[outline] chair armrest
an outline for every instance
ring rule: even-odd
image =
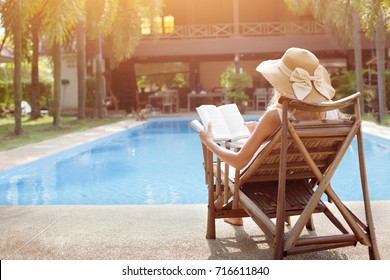
[[[313,111],[320,112],[329,111],[346,107],[355,104],[361,95],[360,92],[358,92],[342,99],[332,102],[315,103],[311,103],[300,100],[295,99],[284,96],[279,97],[279,103],[281,104],[286,100],[288,101],[288,105],[289,109],[295,109],[307,111]]]

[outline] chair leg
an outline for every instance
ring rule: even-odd
[[[369,255],[370,260],[379,260],[381,259],[379,251],[376,240],[375,232],[373,231],[372,233],[371,230],[374,227],[370,228],[369,227],[368,232],[370,237],[371,245],[368,249]]]
[[[314,221],[313,220],[313,216],[311,215],[306,225],[306,229],[311,231],[315,231]]]
[[[214,185],[213,163],[213,153],[209,150],[207,150],[205,158],[206,175],[206,179],[208,187],[208,214],[207,223],[206,238],[209,239],[214,239],[216,238],[215,229],[215,216],[214,195],[215,195],[214,190],[215,190]]]
[[[284,254],[283,246],[284,242],[280,242],[278,247],[274,243],[273,259],[276,260],[282,260],[284,257],[283,252]]]
[[[274,243],[273,254],[273,259],[276,260],[282,260],[284,256],[284,237],[285,239],[284,232],[284,223],[286,219],[286,217],[284,217],[284,212],[281,218],[276,218],[276,231],[274,236],[273,245]]]
[[[372,260],[378,260],[382,259],[380,257],[379,251],[376,244],[374,245],[373,243],[373,246],[368,248],[369,255],[369,259]]]
[[[214,205],[208,205],[208,213],[207,226],[206,239],[214,239],[216,238],[216,234],[215,217],[215,210]]]

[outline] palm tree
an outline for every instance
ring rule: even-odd
[[[75,25],[79,20],[84,9],[84,0],[42,0],[42,33],[46,41],[45,42],[48,47],[53,49],[52,50],[54,69],[54,92],[53,115],[53,126],[61,126],[61,51],[61,47],[66,40],[70,37]]]
[[[26,10],[30,12],[26,15],[26,19],[29,24],[31,36],[32,49],[31,60],[31,90],[30,94],[32,111],[30,118],[35,119],[41,117],[40,110],[40,94],[39,71],[39,56],[40,38],[42,18],[43,0],[35,0],[32,5],[31,2],[27,2],[30,7]]]
[[[146,17],[153,18],[160,14],[163,0],[146,0],[140,1],[125,0],[41,0],[47,3],[45,9],[47,11],[48,7],[52,7],[51,23],[58,22],[63,22],[62,27],[64,31],[57,29],[53,26],[45,26],[45,34],[55,41],[56,39],[61,43],[69,34],[77,22],[78,68],[78,98],[79,102],[78,111],[79,120],[85,117],[85,103],[86,95],[85,75],[86,63],[85,46],[86,30],[89,39],[96,41],[97,50],[96,59],[96,88],[97,110],[99,119],[103,117],[103,102],[104,92],[102,42],[112,42],[111,47],[110,64],[114,66],[124,59],[129,58],[132,54],[141,37],[141,18]],[[57,80],[54,87],[54,124],[59,125],[61,102],[60,93],[60,85]],[[55,48],[56,52],[54,63],[54,70],[56,79],[60,79],[61,75],[59,66],[60,62],[60,53],[61,48]],[[62,6],[63,4],[66,9],[54,9]],[[53,38],[53,32],[60,35]],[[84,27],[84,18],[86,22]]]
[[[3,25],[6,30],[6,34],[10,34],[12,38],[14,46],[14,75],[13,79],[14,95],[14,113],[15,123],[14,134],[18,136],[22,134],[23,132],[21,121],[21,105],[22,91],[21,70],[21,66],[23,54],[22,43],[23,24],[22,19],[22,0],[13,0],[5,1],[5,0],[0,2],[1,8],[1,13],[2,21]]]
[[[39,72],[39,43],[40,41],[39,36],[39,32],[41,24],[40,22],[41,18],[40,14],[38,13],[30,20],[31,32],[32,47],[31,70],[31,107],[32,109],[30,119],[36,119],[41,117],[39,100],[40,95]]]
[[[14,51],[14,98],[15,112],[14,110],[15,118],[15,126],[14,135],[22,135],[23,131],[21,123],[21,103],[22,87],[21,74],[22,52],[22,34],[23,30],[22,23],[22,0],[15,0],[14,5],[14,15],[15,17],[12,26],[13,33]]]
[[[317,0],[313,1],[305,0],[285,0],[285,2],[288,6],[289,10],[296,14],[304,14],[310,11],[313,17],[326,25],[333,37],[337,39],[337,43],[342,47],[354,47],[355,70],[356,74],[356,90],[363,93],[362,62],[362,58],[360,32],[360,24],[358,16],[358,12],[354,5],[353,0]],[[361,97],[361,102],[363,105],[363,94]],[[361,109],[362,113],[364,109],[362,105]]]
[[[42,29],[41,30],[42,35],[45,39],[46,46],[50,48],[56,45],[53,49],[57,51],[53,57],[55,77],[54,98],[55,102],[54,107],[54,117],[53,124],[57,126],[60,125],[60,111],[61,89],[59,85],[61,77],[60,68],[61,70],[61,60],[60,47],[64,41],[69,36],[70,32],[77,21],[82,10],[84,1],[80,0],[4,0],[0,2],[1,6],[1,14],[4,26],[12,31],[14,43],[15,71],[14,77],[15,99],[15,134],[19,135],[22,131],[21,126],[21,110],[20,106],[21,94],[21,69],[20,65],[22,57],[22,34],[24,26],[27,26],[28,20],[40,15]],[[32,84],[37,83],[38,68],[35,64],[37,61],[37,38],[34,36],[34,48],[32,78]],[[34,92],[33,100],[38,99],[37,94]],[[35,29],[38,30],[38,26],[34,25]]]
[[[364,89],[363,74],[362,49],[360,35],[361,37],[360,30],[361,30],[358,12],[355,8],[352,12],[353,24],[352,34],[353,34],[354,57],[355,61],[355,69],[356,83],[356,87],[357,91],[362,93],[360,101],[360,104],[364,105],[364,92],[363,87]],[[364,113],[364,106],[361,106],[361,113]]]
[[[86,0],[86,13],[88,38],[95,41],[97,50],[96,57],[96,89],[97,109],[98,117],[103,118],[103,98],[105,94],[103,72],[102,66],[103,64],[102,46],[103,42],[107,42],[110,46],[110,63],[111,67],[115,67],[124,59],[131,57],[139,41],[142,37],[141,30],[141,21],[143,17],[154,18],[160,14],[163,0],[146,0],[142,1],[126,0]],[[104,70],[109,72],[109,69]],[[154,22],[152,19],[150,22]]]
[[[378,104],[379,114],[378,118],[379,122],[382,122],[386,113],[386,107],[385,76],[385,33],[386,31],[385,26],[387,26],[387,31],[390,31],[390,24],[388,19],[390,10],[390,4],[388,0],[357,0],[357,7],[359,8],[363,26],[367,35],[374,40],[375,37],[376,53],[377,71],[378,93]]]
[[[5,0],[0,2],[1,14],[2,22],[7,34],[10,34],[14,43],[14,61],[15,65],[14,72],[14,85],[15,129],[15,134],[19,136],[23,132],[21,124],[21,102],[22,92],[21,69],[21,63],[24,56],[23,53],[26,46],[23,42],[23,33],[26,32],[25,27],[29,19],[31,19],[36,12],[42,0],[31,1],[23,0]],[[38,110],[34,101],[36,96],[36,91],[33,90],[33,118]],[[37,81],[34,75],[38,75],[37,68],[33,68],[32,84]],[[36,58],[33,54],[33,61],[34,63]]]
[[[141,17],[148,17],[152,18],[160,13],[162,0],[147,0],[143,1],[123,0],[87,0],[87,9],[85,5],[86,0],[1,0],[0,5],[3,22],[9,22],[9,28],[14,33],[15,57],[15,73],[14,77],[15,97],[15,134],[22,134],[20,102],[21,98],[21,83],[20,66],[22,55],[22,44],[19,39],[26,22],[30,19],[39,17],[40,21],[33,22],[34,38],[32,78],[33,84],[38,84],[37,51],[38,39],[36,35],[40,29],[42,37],[45,41],[45,47],[52,48],[54,67],[54,92],[53,125],[57,126],[61,125],[61,47],[65,40],[70,37],[74,27],[82,18],[84,11],[87,11],[87,17],[89,24],[90,38],[96,38],[98,42],[109,39],[115,42],[111,57],[114,66],[125,58],[130,57],[141,37],[140,30]],[[101,101],[103,93],[102,70],[101,50],[98,55],[97,81],[99,96]],[[85,83],[81,82],[80,93],[81,107],[83,107],[83,88]],[[38,94],[33,90],[33,100],[38,100]],[[85,63],[85,55],[81,54],[79,60]],[[78,78],[83,81],[83,70]],[[86,48],[81,45],[80,52]],[[101,42],[97,50],[101,49]],[[103,104],[99,103],[100,109]],[[83,117],[82,110],[80,114]],[[115,32],[111,32],[114,28]]]
[[[40,95],[39,72],[38,59],[39,61],[39,44],[40,18],[40,14],[39,10],[43,0],[30,1],[22,0],[22,4],[23,10],[22,20],[23,24],[29,25],[29,30],[25,30],[26,36],[25,36],[27,41],[29,39],[28,32],[32,33],[31,34],[32,49],[31,62],[31,82],[30,93],[31,107],[32,109],[30,117],[31,119],[35,119],[41,117],[39,99]]]
[[[112,24],[114,21],[119,2],[118,0],[113,1],[105,0],[87,0],[86,3],[87,31],[88,30],[90,39],[96,41],[96,71],[95,75],[96,87],[96,102],[97,114],[98,118],[103,118],[103,107],[104,87],[103,89],[104,82],[102,66],[103,66],[102,41],[102,36],[103,38],[111,32]],[[116,32],[120,32],[117,29]]]
[[[381,9],[380,13],[377,20],[377,24],[375,36],[376,49],[377,71],[378,95],[378,104],[379,114],[378,118],[379,122],[383,122],[387,109],[386,111],[387,105],[386,98],[385,75],[385,42],[384,19],[383,10]]]
[[[76,27],[77,47],[77,66],[78,88],[78,119],[85,119],[86,93],[86,35],[85,16],[82,17]]]

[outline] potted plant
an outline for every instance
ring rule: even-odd
[[[230,101],[236,103],[241,112],[244,113],[247,106],[247,102],[250,97],[245,94],[245,90],[249,87],[250,81],[248,74],[245,72],[236,72],[234,66],[228,66],[222,74],[221,77],[221,86],[227,88],[228,91],[227,96]]]

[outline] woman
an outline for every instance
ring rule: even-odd
[[[201,131],[200,134],[201,141],[224,162],[237,169],[242,169],[248,164],[258,149],[265,140],[281,126],[281,106],[278,102],[279,96],[286,96],[308,102],[318,103],[323,102],[330,102],[336,92],[331,85],[329,73],[319,62],[316,56],[308,50],[297,48],[290,48],[285,53],[281,59],[264,61],[255,69],[263,75],[274,88],[274,95],[269,107],[261,118],[258,123],[246,123],[252,134],[238,152],[225,149],[216,144],[213,140],[212,124],[209,124],[207,131]],[[306,120],[331,118],[327,114],[299,111],[289,112],[289,118],[300,120]],[[230,218],[224,220],[234,225],[242,225],[242,218]]]

